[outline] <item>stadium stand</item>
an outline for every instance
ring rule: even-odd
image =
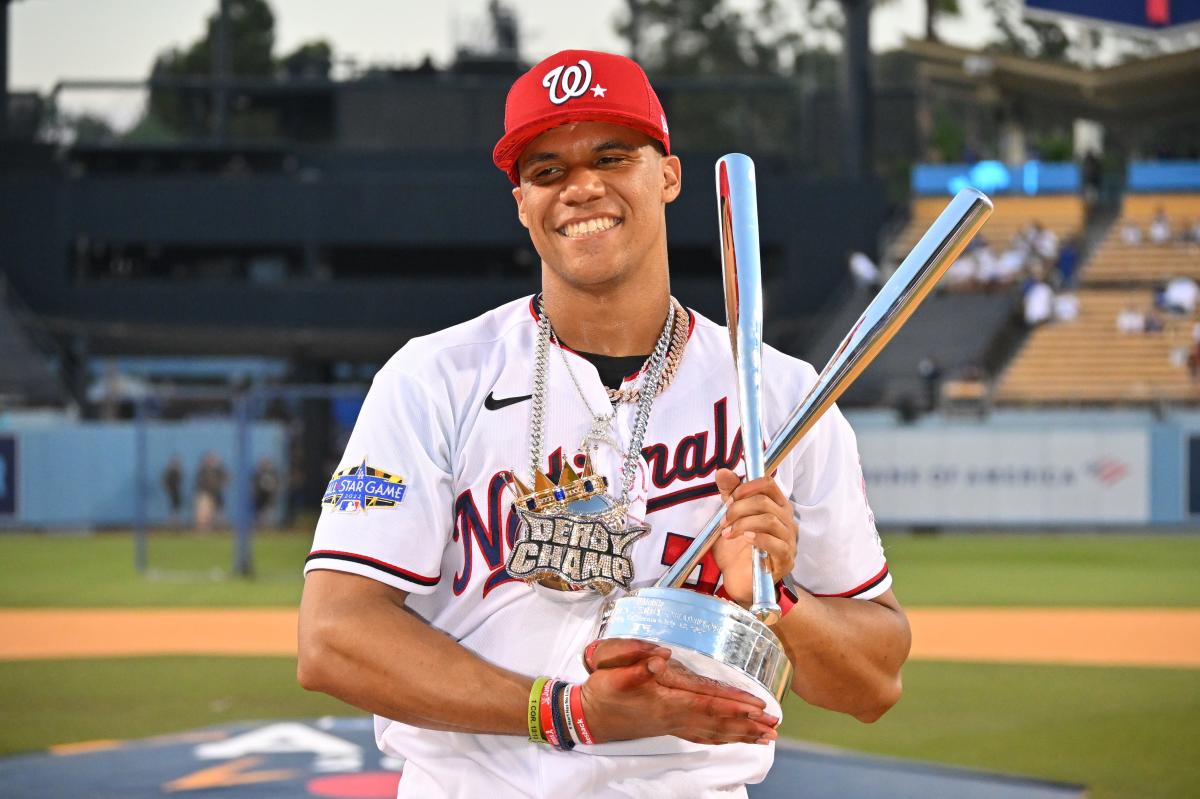
[[[1003,247],[1027,224],[1037,221],[1060,238],[1081,231],[1085,222],[1085,210],[1082,200],[1076,195],[1045,195],[1028,197],[1016,196],[1004,196],[996,198],[995,211],[980,234],[995,248]],[[945,208],[947,197],[919,197],[913,200],[910,220],[888,249],[889,256],[897,263],[908,253],[937,216]]]
[[[978,371],[989,362],[989,349],[1006,328],[1016,308],[1016,297],[980,294],[940,293],[928,298],[865,372],[853,383],[839,402],[843,405],[858,406],[880,403],[926,407],[929,385],[919,372],[921,360],[929,357],[935,364],[941,376],[933,381],[940,385],[943,398],[952,400],[967,399],[961,393],[971,394],[971,382],[958,379],[963,375]],[[865,308],[870,298],[869,292],[860,290],[840,306],[839,311],[820,327],[820,332],[805,351],[804,358],[820,369]]]
[[[1194,348],[1192,331],[1196,316],[1166,317],[1163,331],[1155,333],[1119,333],[1116,324],[1117,314],[1129,306],[1145,309],[1153,305],[1153,291],[1147,287],[1132,289],[1089,288],[1079,291],[1080,315],[1074,322],[1043,325],[1032,332],[1024,347],[999,378],[992,400],[1004,403],[1195,401],[1200,395],[1188,373],[1187,356]]]
[[[64,393],[58,379],[49,366],[46,358],[25,329],[11,304],[13,299],[10,295],[2,275],[0,275],[0,410],[7,406],[57,404],[62,401]]]
[[[1200,245],[1178,241],[1181,229],[1200,218],[1200,194],[1130,194],[1124,198],[1120,215],[1081,270],[1080,315],[1073,323],[1044,325],[1035,330],[996,383],[992,399],[999,403],[1114,402],[1175,402],[1200,400],[1200,393],[1188,367],[1195,364],[1194,316],[1163,315],[1164,330],[1151,333],[1120,333],[1117,328],[1117,315],[1127,308],[1146,313],[1156,306],[1156,293],[1168,279],[1180,277],[1200,279]],[[1147,230],[1161,208],[1168,216],[1173,240],[1156,245],[1148,240]],[[1141,231],[1141,243],[1132,244],[1122,240],[1122,229],[1130,223]]]
[[[1173,236],[1177,239],[1181,228],[1200,220],[1200,194],[1140,194],[1127,196],[1124,201],[1120,221],[1111,229],[1082,274],[1087,284],[1123,284],[1157,282],[1184,275],[1200,281],[1200,245],[1182,243],[1176,240],[1159,245],[1146,239],[1146,232],[1157,210],[1164,209],[1170,221]],[[1122,227],[1131,222],[1141,231],[1142,241],[1137,244],[1128,244],[1121,239]]]

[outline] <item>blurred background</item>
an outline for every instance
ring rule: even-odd
[[[146,640],[103,613],[115,608],[273,608],[289,624],[317,509],[374,371],[409,338],[459,322],[537,289],[540,263],[514,213],[507,180],[490,162],[511,80],[544,56],[567,47],[625,52],[645,65],[665,106],[687,187],[668,213],[673,293],[710,318],[724,318],[710,168],[722,153],[744,151],[757,162],[769,343],[821,367],[879,287],[956,190],[973,185],[995,198],[996,214],[911,321],[840,402],[857,431],[869,496],[916,636],[904,703],[872,728],[794,704],[786,732],[811,742],[1088,785],[1092,796],[1200,796],[1200,538],[1200,283],[1200,0],[660,0],[395,2],[356,0],[0,0],[0,639],[0,752],[166,733],[227,721],[355,712],[295,687],[288,639],[270,653],[220,637],[182,649]],[[79,646],[79,628],[102,640]]]

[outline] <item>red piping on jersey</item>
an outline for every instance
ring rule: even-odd
[[[306,562],[321,558],[328,558],[360,563],[364,565],[373,566],[385,572],[423,586],[435,586],[440,580],[440,575],[431,577],[418,574],[389,563],[367,556],[355,553],[333,550],[319,550],[311,552],[306,558]]]
[[[883,567],[876,575],[857,586],[845,592],[826,594],[814,593],[813,596],[818,597],[837,597],[848,598],[864,592],[877,585],[888,575],[888,567],[886,562]]]

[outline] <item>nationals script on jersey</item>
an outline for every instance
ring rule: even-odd
[[[305,570],[335,569],[374,578],[409,593],[407,607],[492,663],[520,673],[584,681],[581,652],[596,634],[603,599],[592,592],[563,593],[513,580],[504,570],[518,522],[503,473],[511,468],[524,480],[529,474],[528,434],[537,325],[530,297],[438,333],[410,341],[377,373],[341,462],[322,500],[323,510]],[[399,796],[449,795],[502,797],[531,795],[644,796],[743,796],[737,786],[762,780],[772,761],[773,745],[701,746],[670,737],[579,747],[569,754],[516,737],[433,732],[376,717],[376,735],[382,750],[407,759]],[[713,478],[718,467],[742,471],[734,365],[726,329],[690,311],[691,332],[675,379],[653,405],[642,450],[644,462],[631,493],[630,516],[651,530],[629,546],[634,587],[651,584],[675,561],[721,502]],[[800,533],[793,579],[812,594],[872,598],[892,584],[864,489],[855,436],[841,413],[832,407],[782,464],[776,478],[792,501]],[[611,408],[597,371],[585,358],[565,349],[549,358],[544,470],[556,480],[564,459],[573,457],[596,412]],[[781,427],[817,377],[811,366],[768,347],[763,356],[765,426],[772,434]],[[719,569],[709,555],[688,579],[691,589],[711,594],[720,584]],[[619,492],[621,453],[603,446],[592,461]],[[613,432],[617,442],[629,442],[636,408],[628,403],[618,406]]]

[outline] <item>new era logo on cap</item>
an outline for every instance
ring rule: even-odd
[[[533,139],[548,130],[570,122],[593,121],[622,125],[642,132],[661,143],[667,153],[670,149],[665,113],[644,72],[635,62],[623,56],[593,51],[568,50],[558,53],[544,60],[518,79],[509,90],[505,112],[505,134],[497,144],[493,154],[495,164],[508,175],[514,184],[519,183],[517,163],[521,154]]]

